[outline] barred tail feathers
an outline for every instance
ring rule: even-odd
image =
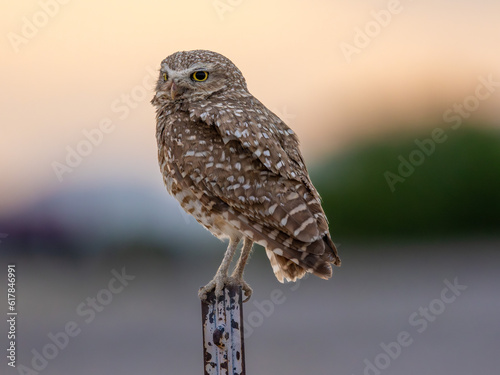
[[[329,279],[332,275],[332,265],[340,266],[341,262],[334,244],[329,235],[325,235],[320,241],[324,241],[325,245],[325,251],[321,254],[316,254],[307,252],[300,252],[289,248],[272,250],[266,249],[266,253],[270,261],[274,273],[279,282],[290,281],[295,281],[301,278],[308,272],[323,279]],[[308,246],[313,246],[317,247],[317,244],[312,243]]]

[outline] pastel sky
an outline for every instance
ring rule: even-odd
[[[429,124],[443,123],[443,114],[456,103],[463,103],[486,80],[500,82],[500,1],[445,0],[357,1],[299,0],[200,0],[166,1],[26,0],[19,2],[0,0],[0,83],[0,166],[2,173],[0,188],[0,213],[21,207],[55,190],[117,182],[153,185],[161,185],[156,159],[155,114],[150,104],[156,71],[162,58],[178,50],[211,49],[226,55],[242,70],[252,93],[287,122],[299,134],[308,163],[365,139]],[[490,91],[484,91],[471,117],[494,125],[500,118],[500,95],[491,84]],[[94,145],[60,181],[54,170],[54,162],[65,163],[70,149],[74,150],[88,137],[84,134],[94,134]],[[101,138],[95,134],[101,123],[105,128]],[[469,98],[469,107],[475,103]]]

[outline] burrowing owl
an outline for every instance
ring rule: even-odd
[[[206,298],[206,293],[214,289],[219,296],[225,284],[234,283],[241,285],[248,300],[252,290],[243,280],[243,271],[254,242],[263,245],[278,281],[294,281],[309,272],[327,280],[332,274],[331,263],[340,267],[340,259],[330,236],[326,217],[320,203],[320,198],[310,179],[300,151],[297,136],[285,123],[248,92],[245,79],[239,69],[227,58],[217,53],[204,50],[176,52],[162,61],[155,95],[152,101],[157,113],[157,139],[159,163],[167,189],[180,203],[182,207],[214,235],[221,239],[228,238],[229,244],[223,260],[213,280],[199,291],[200,298]],[[228,271],[235,250],[243,238],[244,242],[238,262],[230,278]]]

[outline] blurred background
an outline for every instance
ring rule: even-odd
[[[497,373],[500,362],[496,353],[500,340],[497,260],[500,243],[500,32],[498,1],[407,0],[354,2],[317,0],[308,1],[216,0],[118,2],[31,0],[15,3],[1,0],[0,139],[0,234],[0,295],[6,296],[7,264],[16,263],[18,289],[17,364],[33,368],[32,359],[52,342],[48,334],[63,331],[67,322],[76,322],[82,331],[37,372],[51,374],[189,374],[202,372],[202,344],[197,289],[213,276],[226,246],[192,220],[166,192],[156,161],[155,114],[150,103],[160,61],[177,50],[210,49],[226,55],[244,72],[250,91],[296,131],[313,181],[322,196],[333,239],[338,245],[343,264],[328,282],[311,277],[297,284],[278,284],[261,247],[256,249],[245,274],[255,293],[244,309],[247,329],[246,352],[248,373],[378,374]],[[413,343],[386,364],[382,344],[394,342],[402,331],[409,333]],[[125,268],[131,280],[110,300],[103,300],[110,281]],[[455,281],[466,286],[451,303],[442,301],[442,290]],[[285,300],[265,313],[258,308],[278,288]],[[94,319],[87,323],[81,304],[88,310],[88,299],[97,298]],[[414,312],[429,324],[422,333],[410,322]],[[8,367],[6,358],[0,359],[1,373],[28,373]],[[0,324],[0,347],[7,346],[7,324]],[[430,308],[431,316],[422,318],[419,308]]]

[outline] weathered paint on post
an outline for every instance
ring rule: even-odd
[[[243,322],[242,297],[242,291],[240,286],[226,286],[223,291],[223,294],[216,300],[214,292],[208,293],[206,301],[202,301],[202,322],[204,347],[203,351],[204,361],[204,375],[245,375],[244,337]]]

